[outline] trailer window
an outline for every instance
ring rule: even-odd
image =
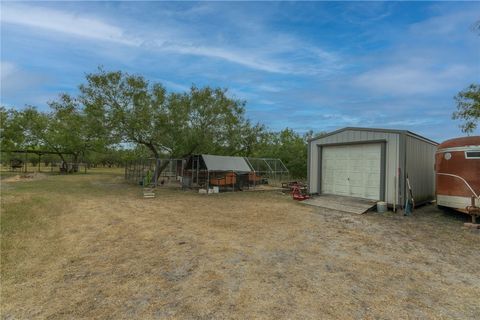
[[[468,159],[480,159],[480,151],[466,151],[465,154],[465,158]]]

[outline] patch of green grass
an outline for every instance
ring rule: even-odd
[[[55,210],[44,210],[50,205],[45,197],[37,196],[31,196],[29,197],[22,197],[21,201],[13,201],[6,204],[2,203],[2,209],[0,230],[3,237],[7,237],[20,231],[26,231],[33,226],[39,227],[42,223],[42,215],[49,214]]]
[[[2,182],[1,190],[0,234],[1,238],[1,272],[4,279],[25,277],[22,266],[27,262],[32,262],[32,256],[37,257],[37,263],[62,253],[62,244],[57,242],[58,234],[62,232],[58,227],[58,217],[66,213],[74,203],[97,197],[126,194],[132,192],[131,187],[123,182],[122,176],[114,172],[102,171],[97,173],[62,175],[48,175],[38,179],[15,182]],[[34,244],[40,240],[50,243],[47,247],[39,248]]]
[[[126,183],[121,175],[114,173],[102,171],[98,172],[84,174],[54,175],[49,175],[44,179],[28,181],[29,180],[9,184],[2,187],[2,194],[6,195],[13,194],[31,193],[48,194],[51,201],[61,201],[62,196],[69,195],[76,196],[80,202],[84,196],[97,196],[116,195],[131,191],[132,186]]]
[[[34,194],[20,194],[18,200],[9,195],[9,201],[4,202],[2,196],[2,210],[0,219],[1,249],[1,270],[3,279],[9,279],[13,277],[24,277],[24,269],[21,267],[34,255],[38,255],[37,248],[31,244],[41,238],[55,238],[58,231],[52,233],[52,229],[55,228],[55,219],[62,211],[62,203],[52,203],[48,197]],[[56,245],[41,248],[42,254],[47,258],[56,252],[61,253]]]
[[[20,173],[17,172],[5,171],[1,171],[0,169],[0,180],[14,176]]]

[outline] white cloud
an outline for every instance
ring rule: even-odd
[[[9,78],[15,74],[16,67],[15,66],[13,63],[5,61],[0,61],[0,67],[1,83],[6,83],[6,82]]]
[[[3,4],[3,8],[1,16],[1,22],[31,27],[45,29],[50,31],[57,32],[80,37],[98,40],[109,41],[129,45],[138,45],[139,43],[134,39],[127,37],[122,29],[95,18],[83,17],[75,14],[39,7],[16,4]]]
[[[339,113],[334,113],[336,114],[325,114],[320,116],[330,122],[331,121],[336,122],[343,125],[356,125],[365,121],[361,117],[357,117],[349,115],[347,115]]]
[[[50,80],[45,76],[33,72],[25,71],[24,69],[13,63],[8,61],[0,61],[0,93],[1,103],[4,105],[12,104],[18,96],[22,98],[19,106],[26,104],[30,104],[35,105],[45,103],[45,101],[51,100],[54,96],[48,93],[42,92],[39,87],[43,84],[48,84]]]
[[[339,66],[338,59],[335,55],[320,48],[301,43],[292,37],[275,35],[269,44],[259,39],[253,46],[240,48],[223,45],[210,44],[207,38],[189,38],[184,26],[165,26],[154,31],[150,30],[140,35],[127,32],[120,27],[105,21],[100,18],[37,6],[7,3],[3,5],[1,19],[2,23],[34,28],[96,41],[107,41],[123,45],[142,48],[148,50],[204,57],[223,60],[257,70],[283,74],[318,74],[330,72],[335,66]],[[278,58],[274,57],[294,53],[299,56],[299,60],[292,63],[292,59]],[[268,38],[268,34],[261,37]]]
[[[367,25],[384,19],[390,16],[394,9],[395,3],[390,3],[378,1],[371,1],[367,2],[357,1],[346,3],[341,15],[343,19],[350,22],[351,24],[360,25]]]
[[[260,104],[267,105],[274,105],[277,103],[271,100],[265,99],[261,99],[257,102]]]
[[[257,89],[261,91],[276,93],[281,91],[284,89],[282,88],[268,84],[264,83],[265,84],[260,84],[256,86],[256,90]]]
[[[184,44],[176,42],[178,43],[166,43],[159,46],[162,50],[178,53],[202,56],[221,59],[255,69],[275,73],[294,73],[291,67],[270,61],[266,60],[261,57],[237,50],[228,49],[216,47],[200,46]]]
[[[471,69],[466,66],[460,65],[452,65],[440,67],[420,65],[413,63],[405,63],[403,64],[396,64],[370,70],[356,77],[353,81],[356,86],[365,88],[375,92],[396,95],[400,94],[404,95],[425,94],[429,94],[442,91],[442,90],[452,88],[452,82],[462,82],[469,73],[471,73]]]
[[[1,93],[2,97],[19,91],[34,86],[38,85],[41,81],[45,80],[44,77],[28,72],[23,70],[13,63],[6,61],[0,61],[0,75]]]
[[[478,18],[477,12],[463,9],[444,13],[440,13],[422,21],[414,23],[406,28],[406,32],[398,35],[394,46],[369,57],[373,63],[370,69],[353,78],[352,82],[356,87],[363,88],[375,93],[380,93],[388,95],[397,95],[416,96],[423,95],[440,96],[448,92],[449,95],[461,89],[469,83],[478,79],[479,65],[471,62],[478,59],[478,38],[469,28]]]
[[[446,37],[469,36],[472,32],[471,28],[475,22],[479,20],[479,16],[478,11],[472,10],[463,10],[459,11],[455,11],[447,14],[436,15],[428,19],[415,23],[410,26],[409,31],[412,35],[421,36],[437,36]],[[457,32],[462,28],[465,32]]]
[[[427,118],[428,117],[425,117],[421,118],[413,118],[401,120],[389,121],[383,125],[393,127],[397,126],[401,126],[410,127],[412,128],[416,126],[426,125],[441,124],[443,119],[435,118],[431,117]]]
[[[163,85],[169,89],[176,91],[178,91],[185,92],[190,90],[190,87],[179,83],[164,79],[155,79],[158,81],[163,84]]]

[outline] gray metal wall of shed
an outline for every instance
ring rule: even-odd
[[[419,203],[434,199],[435,195],[435,173],[434,169],[436,146],[426,141],[407,135],[406,138],[406,173],[408,176],[416,203]]]
[[[319,156],[318,147],[319,145],[355,143],[373,141],[378,141],[382,140],[386,141],[386,156],[385,172],[386,176],[385,181],[385,201],[390,204],[394,204],[395,194],[395,178],[397,169],[400,165],[399,161],[400,147],[400,134],[375,131],[357,130],[348,130],[310,141],[309,146],[309,162],[308,167],[309,193],[319,193]],[[397,205],[401,200],[397,198]]]

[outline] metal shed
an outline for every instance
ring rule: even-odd
[[[318,137],[310,139],[308,145],[308,185],[310,194],[330,194],[368,199],[385,201],[390,205],[396,204],[402,206],[405,201],[407,174],[412,188],[416,204],[435,199],[435,181],[434,164],[436,147],[438,143],[414,133],[404,130],[347,127]]]

